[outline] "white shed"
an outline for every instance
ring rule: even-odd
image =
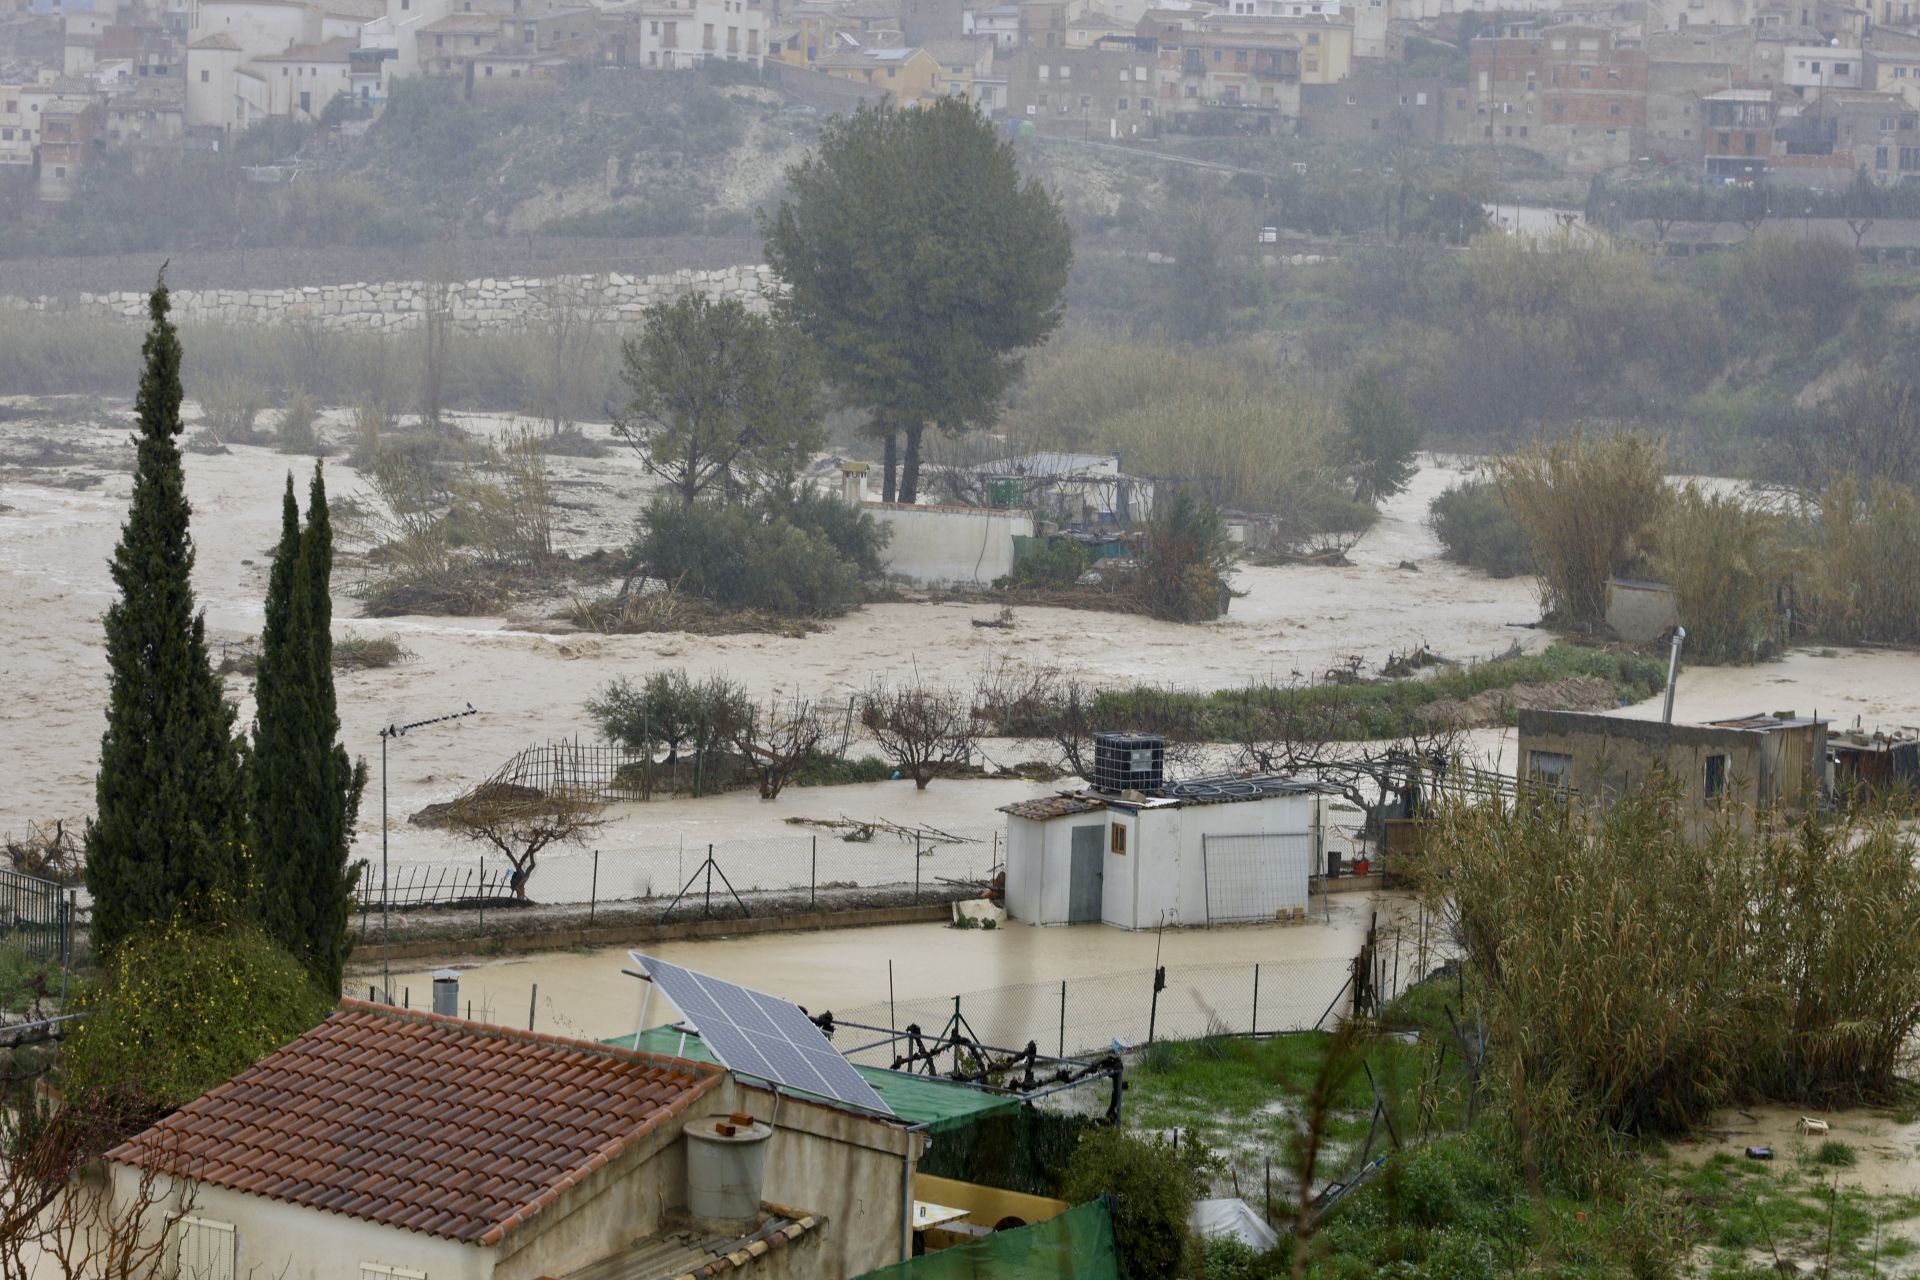
[[[1010,918],[1035,924],[1103,923],[1129,929],[1275,920],[1306,910],[1310,877],[1321,872],[1331,789],[1308,780],[1269,778],[1203,780],[1173,784],[1153,794],[1084,791],[1008,805],[1005,901]]]

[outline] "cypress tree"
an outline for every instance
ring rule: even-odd
[[[331,663],[331,529],[322,474],[316,466],[305,531],[300,531],[290,481],[283,511],[283,530],[270,579],[256,700],[253,805],[259,835],[260,915],[269,934],[297,958],[325,991],[338,992],[349,947],[350,902],[358,871],[348,867],[347,856],[366,776],[365,764],[352,762],[336,740],[339,726]]]
[[[190,577],[194,560],[180,451],[181,353],[163,273],[149,299],[150,328],[143,346],[145,368],[136,402],[139,429],[131,506],[110,567],[119,595],[104,618],[111,687],[96,787],[96,813],[87,830],[86,882],[94,900],[93,942],[105,952],[142,927],[184,917],[206,920],[225,918],[249,893],[243,743],[234,730],[235,713],[209,663],[203,615],[196,610]]]

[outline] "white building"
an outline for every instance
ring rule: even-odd
[[[1310,879],[1321,870],[1334,792],[1310,780],[1262,778],[1197,780],[1141,792],[1086,791],[1008,805],[1005,901],[1010,918],[1034,924],[1101,923],[1130,930],[1300,918],[1307,912]]]
[[[919,587],[985,586],[1012,572],[1016,557],[1014,538],[1031,536],[1034,530],[1033,513],[1023,508],[1002,509],[951,505],[874,502],[868,499],[868,463],[842,464],[842,499],[869,514],[890,533],[880,555],[886,574]]]

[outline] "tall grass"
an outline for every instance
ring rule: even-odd
[[[1820,500],[1802,593],[1811,609],[1814,628],[1824,638],[1851,643],[1863,641],[1913,643],[1920,640],[1920,497],[1913,489],[1878,478],[1864,492],[1852,477],[1835,478]]]
[[[1899,1048],[1920,1024],[1920,992],[1910,980],[1920,961],[1920,876],[1911,839],[1887,819],[1855,815],[1827,827],[1813,818],[1789,828],[1762,821],[1755,831],[1733,813],[1694,837],[1677,790],[1657,777],[1601,815],[1545,798],[1512,806],[1454,806],[1438,820],[1417,866],[1406,866],[1434,902],[1454,911],[1489,1038],[1488,1075],[1533,1163],[1576,1180],[1598,1169],[1614,1135],[1682,1133],[1725,1102],[1760,1098],[1825,1105],[1876,1096],[1892,1088]]]
[[[1604,624],[1608,578],[1631,569],[1651,548],[1652,536],[1666,500],[1663,445],[1652,438],[1630,431],[1604,435],[1577,432],[1568,438],[1501,459],[1498,468],[1500,487],[1514,518],[1526,532],[1541,576],[1543,601],[1548,616],[1580,629],[1597,630]]]
[[[1687,651],[1691,659],[1705,663],[1754,661],[1770,638],[1775,586],[1790,572],[1779,516],[1730,495],[1709,495],[1691,482],[1672,496],[1660,519],[1652,563],[1658,576],[1673,587],[1680,619],[1687,629]]]
[[[309,324],[277,325],[184,324],[181,329],[188,389],[227,379],[276,391],[302,392],[327,405],[355,405],[371,401],[396,408],[414,401],[424,338],[418,331],[384,334],[367,331],[320,330]],[[0,311],[0,384],[16,395],[88,393],[131,396],[139,358],[139,327],[96,315]],[[526,412],[549,419],[555,402],[553,336],[535,327],[451,334],[443,395],[446,405],[476,410]],[[611,326],[570,334],[565,355],[568,369],[567,413],[595,417],[608,405],[621,403],[618,331]]]

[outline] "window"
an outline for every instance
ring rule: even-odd
[[[1900,169],[1909,172],[1920,170],[1920,147],[1904,146],[1899,148],[1898,159]]]
[[[1528,780],[1564,794],[1567,790],[1572,776],[1573,758],[1570,754],[1535,750],[1528,753],[1527,776]]]
[[[1608,109],[1608,115],[1617,117],[1623,114],[1623,107],[1618,104],[1611,104]]]
[[[1724,753],[1707,756],[1705,763],[1704,797],[1710,801],[1725,794],[1727,787],[1727,757]]]
[[[1424,106],[1428,105],[1428,96],[1426,92],[1419,92],[1415,94],[1415,106]]]
[[[1044,81],[1050,79],[1051,67],[1046,64],[1039,64],[1037,67],[1037,76],[1039,80]]]
[[[1320,42],[1320,37],[1318,33],[1309,33],[1306,42],[1307,46],[1317,46]]]
[[[1850,63],[1840,62],[1836,62],[1833,67],[1834,75],[1843,76],[1850,74]]]
[[[426,1272],[373,1262],[361,1262],[360,1267],[360,1280],[427,1280]]]
[[[55,166],[55,174],[56,178],[64,178],[66,175],[66,170],[64,166]]]
[[[1110,852],[1123,856],[1127,854],[1127,836],[1128,828],[1121,824],[1115,823],[1110,826]]]
[[[175,1274],[200,1280],[235,1280],[235,1229],[232,1224],[201,1218],[184,1216],[173,1219],[169,1226],[168,1258],[172,1263]]]

